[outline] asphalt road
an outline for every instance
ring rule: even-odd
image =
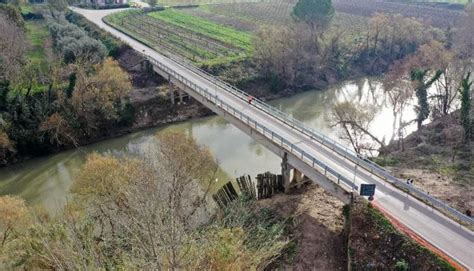
[[[474,233],[468,229],[451,220],[438,211],[433,209],[416,199],[395,188],[381,179],[360,168],[356,169],[357,175],[354,179],[355,166],[352,161],[346,159],[284,123],[273,116],[266,113],[254,106],[250,106],[246,101],[239,98],[183,65],[178,64],[162,55],[158,52],[107,25],[102,21],[103,17],[118,10],[90,10],[71,8],[76,12],[81,14],[101,28],[109,32],[116,37],[129,44],[132,48],[153,58],[157,61],[172,69],[193,83],[216,94],[223,101],[249,115],[258,122],[300,148],[350,180],[354,180],[356,184],[367,183],[377,184],[375,200],[378,205],[400,222],[462,265],[466,266],[470,270],[474,270]]]

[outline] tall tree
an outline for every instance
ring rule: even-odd
[[[430,113],[430,109],[428,101],[428,90],[431,85],[439,79],[442,74],[442,71],[438,70],[432,77],[427,80],[427,77],[429,73],[429,70],[423,70],[416,68],[411,71],[411,79],[415,85],[415,91],[417,98],[418,102],[417,111],[417,126],[419,130],[422,126],[422,122],[428,118]]]
[[[296,18],[310,25],[313,30],[317,28],[325,28],[330,22],[334,15],[334,10],[331,0],[299,0],[293,9],[292,15]]]
[[[473,83],[473,82],[470,81],[470,77],[471,73],[468,73],[461,83],[460,93],[461,95],[461,107],[460,118],[461,124],[464,128],[465,140],[468,141],[471,139],[472,135],[472,123],[470,114],[471,108],[471,87]]]

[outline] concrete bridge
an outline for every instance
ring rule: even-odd
[[[114,11],[106,10],[95,11],[72,8],[77,12],[121,40],[125,42],[148,59],[156,73],[166,78],[174,85],[231,123],[282,158],[282,170],[288,188],[290,184],[290,173],[300,178],[304,175],[346,203],[349,202],[352,193],[358,193],[361,184],[377,184],[375,199],[376,204],[398,221],[453,259],[470,270],[474,270],[474,233],[459,222],[472,228],[474,224],[472,218],[467,217],[443,203],[395,178],[382,168],[359,157],[349,149],[305,126],[296,120],[257,99],[250,104],[246,93],[222,81],[187,63],[167,57],[151,48],[105,24],[101,18]]]

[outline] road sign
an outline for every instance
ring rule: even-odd
[[[366,196],[373,197],[375,193],[376,184],[361,184],[360,191],[360,195],[362,196]]]

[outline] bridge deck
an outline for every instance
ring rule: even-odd
[[[344,180],[340,185],[349,191],[353,183],[358,186],[363,183],[370,183],[378,185],[375,197],[377,204],[395,218],[436,247],[469,269],[474,270],[474,236],[473,232],[450,219],[438,211],[387,183],[380,175],[373,174],[364,167],[357,167],[353,160],[344,157],[338,152],[321,143],[313,137],[290,125],[277,116],[270,114],[259,105],[249,105],[246,100],[231,92],[224,86],[212,80],[206,75],[192,68],[173,61],[141,43],[103,23],[102,18],[114,11],[108,10],[87,10],[74,8],[73,10],[125,42],[133,48],[149,57],[160,69],[164,70],[178,81],[195,91],[194,96],[198,93],[205,100],[241,120],[243,124],[259,133],[257,139],[261,140],[262,136],[276,145],[280,145],[281,150],[293,153],[297,157],[302,157],[301,161],[311,166],[316,160],[316,164],[314,168],[318,169],[318,164],[327,166]],[[354,171],[356,171],[356,176],[354,179]],[[323,168],[319,167],[320,173]]]

